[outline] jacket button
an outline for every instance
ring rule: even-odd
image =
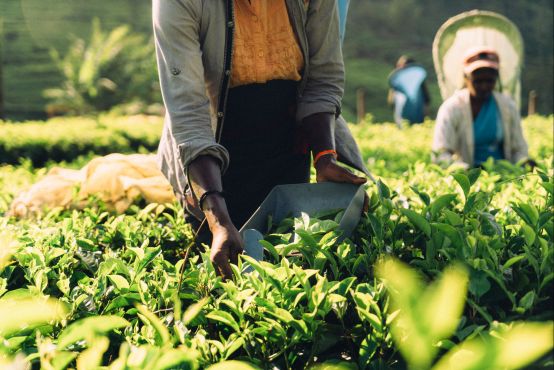
[[[227,24],[228,27],[231,28],[235,25],[234,24],[233,21],[229,21]]]
[[[230,70],[225,70],[225,75],[228,76],[232,73],[231,72]]]
[[[172,70],[171,71],[172,75],[174,75],[175,76],[180,74],[181,70],[178,68],[174,67],[170,69]]]
[[[223,112],[217,112],[217,117],[219,118],[223,118],[224,115]]]

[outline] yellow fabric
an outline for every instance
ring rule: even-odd
[[[284,0],[235,0],[235,24],[234,45],[232,63],[231,87],[254,83],[264,83],[271,80],[288,80],[299,81],[301,77],[300,73],[304,65],[303,56],[290,21]]]
[[[139,195],[148,203],[166,203],[175,201],[175,196],[169,183],[159,170],[154,155],[124,155],[116,153],[94,159],[80,170],[73,170],[56,167],[50,170],[46,176],[16,197],[10,207],[10,215],[17,217],[25,217],[37,214],[47,209],[59,208],[82,208],[87,204],[86,199],[93,194],[106,203],[108,207],[120,213],[125,211]]]

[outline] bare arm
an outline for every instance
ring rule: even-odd
[[[228,279],[232,278],[232,271],[229,263],[237,263],[238,256],[242,251],[242,239],[237,229],[233,224],[229,215],[224,197],[218,194],[211,194],[205,198],[202,207],[211,232],[213,236],[211,247],[210,258],[217,272],[225,278]],[[214,157],[207,155],[203,155],[198,157],[189,164],[188,173],[192,188],[198,200],[205,192],[211,190],[222,191],[221,171],[219,163]]]
[[[335,141],[333,135],[333,127],[334,115],[327,113],[317,113],[306,117],[303,121],[303,126],[311,149],[314,156],[323,151],[335,149]],[[317,182],[323,182],[330,181],[357,184],[363,184],[367,179],[357,176],[345,168],[338,165],[335,156],[331,154],[325,154],[316,162]]]

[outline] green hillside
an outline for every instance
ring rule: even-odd
[[[545,114],[553,112],[553,43],[552,39],[553,13],[551,0],[469,0],[462,2],[442,0],[351,0],[344,50],[347,77],[343,112],[349,120],[354,120],[356,112],[356,89],[364,88],[366,92],[366,111],[374,115],[377,121],[390,120],[392,113],[386,105],[387,84],[386,79],[400,54],[410,54],[426,67],[429,73],[428,82],[432,97],[433,116],[440,102],[440,98],[432,65],[431,46],[436,31],[446,19],[461,12],[475,8],[496,11],[507,16],[519,27],[525,41],[526,59],[523,74],[522,111],[526,113],[528,90],[536,90],[538,94],[538,112]],[[0,5],[0,86],[4,96],[3,107],[5,117],[12,120],[45,118],[44,106],[46,102],[42,95],[43,89],[59,85],[61,78],[54,67],[49,54],[51,47],[63,52],[73,37],[86,37],[89,33],[92,18],[99,17],[105,30],[121,24],[130,24],[135,31],[151,35],[151,2],[146,0],[120,0],[116,2],[104,0],[89,1],[81,0],[1,0]],[[3,108],[0,101],[0,115]]]
[[[100,18],[104,29],[111,29],[121,24],[129,24],[138,32],[151,33],[151,21],[150,0],[119,0],[115,2],[100,0],[96,1],[74,0],[69,1],[59,0],[1,0],[0,5],[0,72],[4,97],[4,116],[12,121],[45,117],[44,107],[46,102],[42,94],[43,90],[59,85],[61,78],[54,65],[49,53],[50,49],[54,48],[63,52],[74,37],[87,38],[90,32],[92,19],[96,17]]]

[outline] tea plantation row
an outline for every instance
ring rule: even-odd
[[[222,282],[211,267],[206,251],[192,247],[192,229],[183,220],[178,205],[133,205],[124,216],[112,214],[97,203],[82,211],[54,210],[35,220],[17,220],[0,216],[0,366],[32,366],[47,369],[191,369],[211,366],[229,369],[274,368],[379,369],[475,369],[550,368],[552,364],[554,251],[552,118],[533,117],[524,122],[525,133],[538,166],[533,172],[507,163],[488,164],[484,170],[443,169],[428,162],[432,123],[399,131],[391,124],[352,127],[369,165],[380,180],[368,185],[369,209],[351,238],[340,242],[336,212],[284,220],[265,239],[265,262],[258,263],[245,256],[235,268],[235,281]],[[28,161],[19,166],[0,166],[0,213],[4,213],[16,193],[45,173],[45,169],[35,168]],[[67,165],[80,167],[86,158]]]

